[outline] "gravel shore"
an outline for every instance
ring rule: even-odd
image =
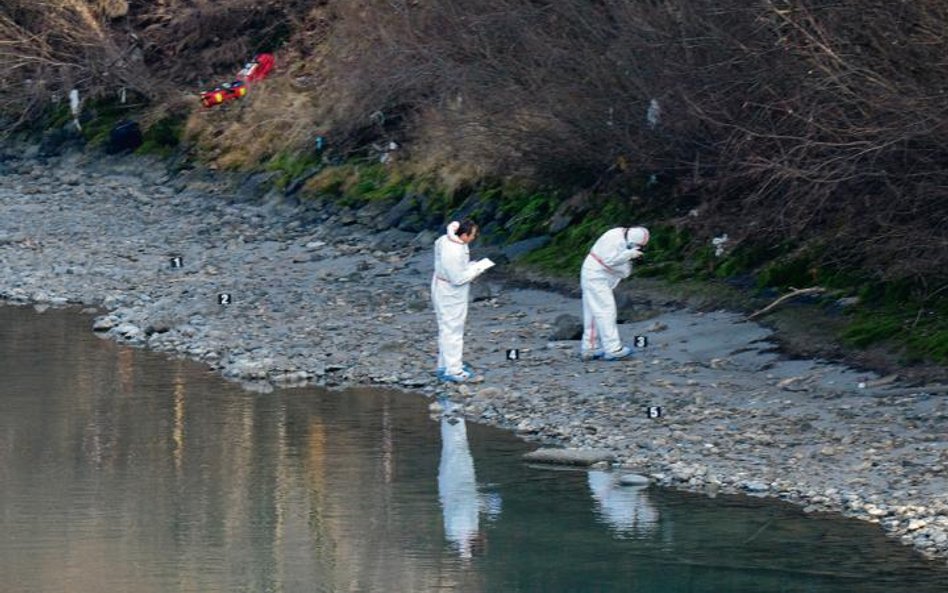
[[[708,493],[740,493],[784,499],[813,512],[835,512],[877,523],[887,534],[935,559],[948,557],[948,395],[910,388],[874,374],[819,360],[787,360],[776,351],[770,330],[730,311],[698,312],[669,305],[647,321],[620,325],[624,339],[647,338],[632,361],[580,362],[577,341],[568,338],[582,312],[578,298],[501,283],[489,270],[476,285],[467,323],[465,359],[485,376],[482,383],[447,387],[435,379],[436,326],[428,294],[435,231],[411,233],[380,227],[378,213],[298,204],[273,191],[260,196],[254,183],[198,171],[171,174],[158,162],[129,157],[104,162],[79,154],[42,160],[28,149],[0,158],[0,299],[12,304],[95,308],[99,314],[91,330],[123,343],[200,360],[227,378],[264,392],[275,387],[381,385],[459,401],[469,419],[502,427],[541,443],[609,451],[624,468],[649,476],[663,486]]]

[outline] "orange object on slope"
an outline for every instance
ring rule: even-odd
[[[211,107],[222,104],[226,102],[244,97],[247,93],[247,87],[244,82],[239,80],[231,83],[225,83],[211,90],[202,92],[201,95],[201,102],[206,107]]]

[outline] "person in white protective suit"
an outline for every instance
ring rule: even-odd
[[[584,327],[581,348],[582,360],[602,359],[607,360],[618,360],[632,355],[632,348],[622,344],[617,325],[617,308],[613,291],[620,281],[630,275],[632,269],[631,260],[643,257],[642,248],[649,242],[649,232],[645,227],[612,228],[599,237],[585,259],[581,271],[581,281]]]
[[[445,536],[462,558],[471,558],[473,545],[478,536],[479,526],[479,497],[477,489],[473,460],[468,445],[465,421],[461,418],[443,416],[441,422],[442,449],[438,476],[439,498],[442,506]]]
[[[499,493],[480,491],[477,484],[474,463],[470,450],[465,420],[454,404],[447,404],[440,422],[442,446],[438,474],[438,491],[443,513],[445,537],[461,558],[469,559],[486,544],[486,534],[479,527],[480,514],[484,514],[489,521],[497,520],[501,512],[502,504]]]
[[[589,470],[588,475],[588,484],[597,507],[597,513],[616,533],[619,537],[642,536],[652,532],[658,527],[659,513],[649,500],[644,486],[624,486],[617,484],[612,473],[600,470]]]
[[[478,236],[478,226],[468,218],[460,222],[454,221],[448,225],[446,234],[440,237],[434,244],[434,271],[431,287],[432,299],[438,323],[438,352],[437,371],[440,379],[451,382],[464,382],[476,379],[473,370],[463,362],[463,350],[464,328],[468,310],[470,282],[493,263],[486,259],[470,262],[468,245]]]

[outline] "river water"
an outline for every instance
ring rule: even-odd
[[[378,390],[326,391],[299,389],[262,394],[244,391],[194,363],[121,347],[91,334],[89,317],[60,309],[37,314],[32,309],[0,306],[0,593],[85,592],[487,592],[853,592],[948,592],[948,570],[883,537],[876,527],[856,521],[805,515],[795,507],[744,497],[708,498],[687,493],[616,486],[611,473],[534,468],[519,461],[530,446],[501,431],[430,412],[424,397]]]

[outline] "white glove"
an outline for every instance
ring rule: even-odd
[[[637,248],[633,248],[631,251],[631,258],[629,259],[637,259],[642,258],[644,254],[641,250]]]

